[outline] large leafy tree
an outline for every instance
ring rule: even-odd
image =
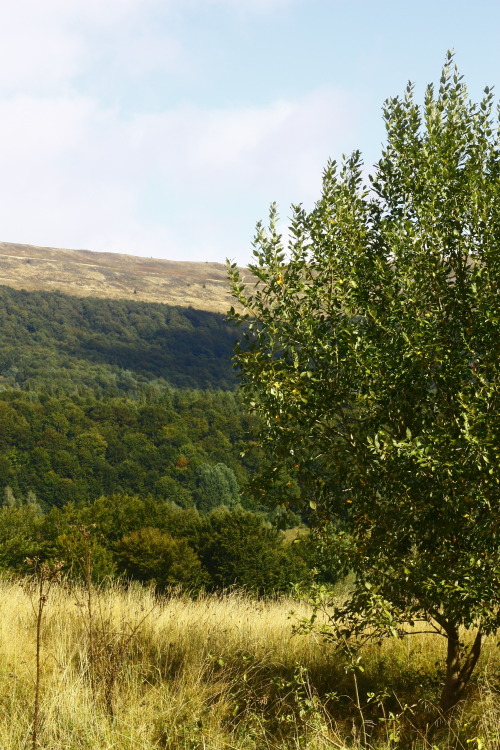
[[[490,89],[477,105],[471,100],[449,53],[437,91],[428,85],[423,106],[417,104],[410,84],[402,98],[388,99],[383,108],[388,143],[367,182],[359,152],[325,168],[321,197],[311,212],[294,205],[287,249],[278,233],[276,208],[272,207],[269,228],[258,225],[251,271],[257,281],[242,278],[234,264],[230,265],[233,292],[241,311],[231,311],[237,322],[246,321],[250,332],[235,354],[247,400],[262,417],[261,441],[277,470],[294,471],[319,518],[336,526],[335,543],[339,569],[357,574],[351,600],[341,613],[348,629],[371,622],[391,633],[419,620],[447,640],[446,675],[440,703],[445,712],[458,702],[480,655],[482,638],[500,625],[500,138]],[[463,628],[473,629],[472,640],[462,643]]]

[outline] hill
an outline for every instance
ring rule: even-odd
[[[57,292],[16,290],[0,285],[0,387],[20,387],[24,389],[57,388],[72,392],[76,388],[114,394],[134,391],[138,386],[159,378],[178,388],[234,389],[236,378],[230,360],[237,333],[222,314],[184,307],[117,299],[79,298]]]
[[[52,284],[51,291],[18,289],[0,284],[0,501],[14,508],[36,495],[43,509],[90,502],[102,496],[135,495],[206,512],[217,505],[234,503],[239,491],[262,460],[252,448],[255,431],[254,419],[244,411],[234,390],[238,381],[230,359],[238,333],[221,313],[185,306],[141,300],[136,293],[128,300],[79,295],[91,290],[80,282],[78,269],[84,253],[46,250],[37,257],[28,246],[8,246],[3,278],[23,286]],[[101,267],[101,295],[119,295],[118,286],[106,283],[105,259],[116,265],[116,274],[110,274],[113,283],[126,275],[122,257],[106,256]],[[66,294],[61,291],[61,266],[79,294]],[[170,264],[192,270],[183,279],[193,279],[204,264]],[[131,258],[126,261],[137,271],[142,259]],[[44,273],[34,274],[39,259]],[[64,252],[77,260],[63,262]],[[54,252],[52,279],[48,273],[51,261]],[[198,274],[198,287],[205,283]]]
[[[42,247],[4,242],[0,242],[0,284],[19,290],[36,291],[58,291],[71,296],[134,300],[144,302],[157,302],[214,312],[225,313],[232,303],[227,290],[226,271],[223,264],[209,262],[203,263],[172,261],[112,253]]]

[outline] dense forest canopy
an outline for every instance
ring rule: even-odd
[[[229,392],[176,391],[164,392],[140,401],[126,397],[97,399],[90,396],[38,394],[4,390],[0,395],[0,486],[12,488],[14,495],[24,497],[32,490],[45,507],[62,506],[70,501],[87,501],[111,492],[147,493],[188,508],[202,501],[199,488],[204,485],[204,465],[222,465],[239,487],[245,483],[254,459],[250,453],[244,457],[240,455],[248,446],[248,433],[252,428],[252,420],[241,410],[236,396]]]
[[[179,388],[235,389],[236,376],[230,360],[236,336],[235,330],[220,314],[154,303],[69,297],[58,292],[26,292],[0,286],[0,384],[36,389],[42,387],[91,389],[109,394],[132,393],[136,386],[157,378]]]
[[[214,589],[237,585],[261,594],[286,590],[314,564],[306,561],[313,552],[311,545],[290,545],[269,523],[276,516],[267,497],[242,493],[250,478],[265,465],[265,456],[255,446],[257,424],[241,403],[235,388],[238,379],[230,361],[236,334],[221,315],[162,304],[68,297],[58,292],[23,292],[0,286],[0,571],[25,572],[27,558],[64,559],[66,573],[79,577],[83,558],[91,551],[95,580],[117,575],[152,583],[160,590],[175,583],[195,590],[201,587]],[[287,493],[297,495],[299,488],[288,481]],[[317,554],[313,563],[322,565]]]
[[[34,491],[43,507],[62,506],[69,502],[88,502],[106,493],[147,493],[183,507],[199,505],[207,511],[219,504],[236,504],[254,458],[241,458],[252,432],[252,420],[242,409],[234,391],[235,377],[229,358],[235,335],[221,315],[151,303],[68,297],[57,292],[25,292],[0,287],[0,475],[0,487],[9,487],[17,498]]]

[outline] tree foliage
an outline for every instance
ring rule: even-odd
[[[45,508],[70,502],[90,501],[105,493],[150,493],[185,507],[197,504],[204,512],[220,504],[234,504],[238,497],[238,485],[244,485],[257,458],[241,457],[242,448],[250,448],[247,434],[251,425],[236,394],[229,392],[176,391],[169,390],[146,394],[140,399],[82,396],[75,394],[54,396],[44,392],[0,391],[0,491],[9,505],[33,491]],[[208,474],[215,474],[215,491],[208,497],[209,486],[201,481],[203,470]]]
[[[427,87],[423,106],[417,105],[411,83],[402,98],[390,98],[383,107],[388,142],[366,185],[359,151],[338,164],[330,161],[324,173],[322,195],[311,212],[294,205],[287,250],[278,234],[276,209],[272,206],[268,230],[258,224],[251,272],[259,279],[255,287],[245,283],[234,264],[230,266],[233,294],[246,312],[231,312],[237,322],[248,321],[250,332],[236,350],[236,361],[242,370],[244,392],[252,408],[262,417],[261,442],[279,470],[293,472],[321,520],[335,523],[333,542],[340,570],[357,574],[351,600],[341,613],[348,630],[371,622],[387,632],[397,632],[404,623],[422,620],[448,640],[447,671],[440,707],[446,711],[458,701],[478,659],[482,636],[500,625],[500,475],[500,139],[491,90],[475,105],[449,54],[437,89]],[[460,627],[477,628],[477,636],[469,651],[460,642]]]
[[[199,510],[203,512],[207,512],[217,507],[222,506],[233,507],[239,502],[239,487],[235,474],[229,467],[222,463],[213,465],[209,464],[201,464],[198,469],[198,485],[196,493],[196,504]]]
[[[154,583],[160,591],[171,585],[183,585],[189,587],[198,587],[209,579],[204,576],[200,561],[195,551],[191,548],[186,540],[172,537],[169,533],[163,532],[156,528],[145,527],[132,532],[122,538],[115,548],[115,552],[121,571],[127,575],[140,581]]]
[[[239,506],[232,510],[223,506],[201,516],[195,508],[183,509],[150,495],[144,497],[116,493],[85,504],[68,503],[62,508],[54,507],[44,516],[33,502],[0,507],[0,572],[26,572],[29,568],[26,557],[36,558],[44,562],[64,561],[65,574],[76,580],[84,580],[90,567],[93,581],[101,582],[119,575],[126,581],[133,579],[153,585],[160,591],[172,586],[196,590],[203,588],[214,591],[235,587],[259,594],[271,595],[288,591],[301,580],[311,559],[308,551],[301,545],[292,545],[259,514],[245,511]]]
[[[210,577],[213,589],[225,589],[236,586],[261,595],[266,594],[270,595],[289,590],[292,584],[301,581],[305,574],[304,560],[296,553],[296,548],[291,545],[285,546],[279,532],[264,523],[261,516],[238,509],[231,511],[226,508],[220,508],[215,510],[204,519],[198,547],[201,560]]]
[[[79,390],[85,394],[91,390],[116,395],[132,394],[156,378],[160,385],[187,388],[202,388],[235,389],[235,376],[229,361],[236,333],[220,314],[160,304],[107,299],[77,298],[56,292],[24,291],[0,286],[0,384],[33,389],[50,388],[53,392]]]

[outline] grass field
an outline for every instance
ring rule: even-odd
[[[40,710],[35,745],[49,749],[186,750],[276,750],[280,748],[387,748],[401,746],[401,731],[410,723],[417,726],[438,693],[442,643],[430,636],[416,636],[369,649],[362,656],[363,671],[357,677],[359,696],[357,701],[353,676],[329,649],[309,636],[292,634],[296,615],[306,615],[305,605],[288,600],[257,601],[236,593],[192,599],[179,595],[157,601],[150,592],[134,587],[126,591],[113,587],[91,596],[91,618],[87,592],[56,583],[48,594],[42,619],[40,665]],[[0,582],[0,749],[11,750],[33,747],[37,593],[24,582]],[[489,639],[466,702],[459,708],[449,727],[438,727],[431,736],[414,731],[404,747],[500,749],[500,658],[494,637]]]

